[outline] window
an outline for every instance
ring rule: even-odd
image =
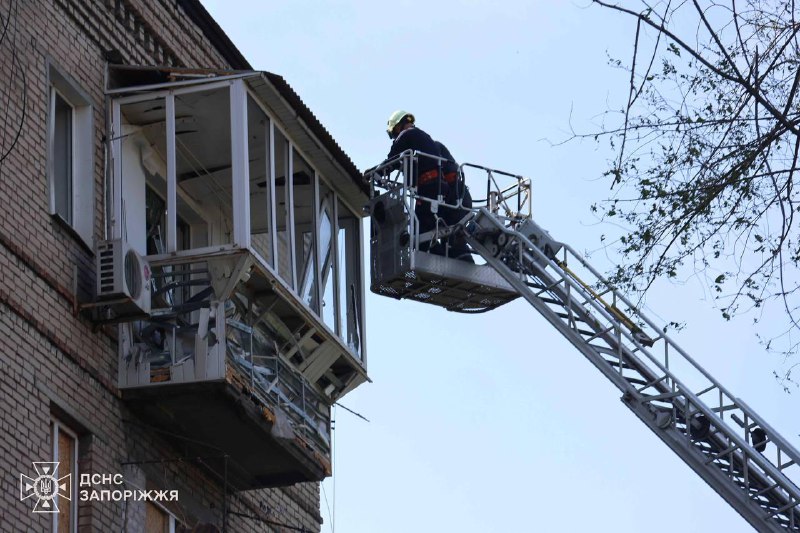
[[[272,199],[274,195],[274,181],[271,169],[271,125],[270,120],[252,96],[247,95],[247,121],[248,143],[250,214],[250,233],[251,245],[255,252],[270,266],[274,266],[273,258],[272,211],[273,213]]]
[[[292,195],[294,207],[294,225],[296,279],[299,285],[298,292],[303,302],[310,306],[314,311],[319,312],[317,293],[317,282],[315,242],[315,209],[316,201],[315,197],[316,179],[315,172],[308,163],[294,148],[291,153],[293,158],[292,177]]]
[[[334,193],[323,180],[319,180],[319,228],[318,232],[321,294],[322,299],[320,312],[320,316],[328,327],[337,334],[341,335],[340,323],[337,313],[338,286],[336,282],[336,277],[338,269],[335,252],[335,216],[334,212],[336,199]]]
[[[294,288],[293,262],[291,245],[292,241],[291,210],[292,203],[291,198],[291,180],[287,179],[290,169],[290,162],[289,141],[276,127],[274,130],[275,194],[276,201],[274,206],[276,214],[277,257],[276,261],[278,273],[287,284]]]
[[[71,480],[70,487],[71,495],[69,501],[57,494],[54,500],[55,507],[60,511],[53,515],[53,533],[73,533],[77,531],[77,499],[78,473],[77,469],[78,447],[78,440],[76,434],[57,419],[52,419],[51,432],[53,447],[53,461],[59,463],[57,475],[59,479],[69,475]]]
[[[77,86],[51,67],[50,73],[48,148],[48,176],[50,195],[50,212],[70,226],[88,246],[92,246],[94,195],[92,108],[88,99]]]
[[[74,109],[54,87],[51,93],[51,104],[53,123],[52,145],[53,149],[53,197],[55,214],[59,215],[71,225],[73,221],[72,203],[73,191],[72,185],[74,172],[73,167],[73,121]]]
[[[185,530],[177,524],[174,516],[169,513],[159,506],[151,502],[146,502],[145,529],[148,533],[174,533]]]
[[[338,219],[338,234],[337,239],[339,291],[340,318],[342,322],[341,335],[352,352],[363,360],[363,333],[362,328],[363,320],[361,270],[361,220],[347,208],[340,200],[337,209]]]

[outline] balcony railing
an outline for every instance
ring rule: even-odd
[[[165,427],[179,426],[190,439],[208,444],[245,465],[239,475],[242,487],[265,486],[282,482],[320,479],[330,471],[330,405],[367,379],[366,362],[360,205],[368,198],[319,148],[319,143],[262,73],[246,73],[217,78],[114,90],[112,96],[110,237],[123,240],[149,262],[153,275],[150,318],[120,325],[119,385],[132,407],[153,422]],[[210,429],[215,423],[225,430]]]
[[[470,259],[464,262],[464,246],[458,246],[457,231],[461,231],[463,223],[476,213],[480,207],[487,207],[498,216],[510,220],[526,220],[530,214],[531,181],[524,177],[478,165],[461,164],[450,184],[439,183],[439,190],[420,195],[415,183],[418,169],[436,167],[440,175],[445,175],[446,159],[410,150],[366,172],[372,187],[372,198],[369,204],[371,219],[371,289],[374,293],[395,298],[405,298],[439,306],[455,312],[470,313],[484,312],[505,304],[518,297],[517,292],[490,267]],[[435,221],[432,228],[421,227],[420,215],[427,206]],[[472,198],[464,193],[467,188],[477,194],[487,193],[484,198]]]

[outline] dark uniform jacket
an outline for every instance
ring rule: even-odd
[[[420,129],[415,127],[411,127],[401,132],[394,140],[388,155],[387,160],[392,158],[407,150],[414,150],[435,156],[439,156],[439,150],[435,142],[427,133]],[[412,180],[412,185],[416,185],[418,175],[425,173],[438,168],[438,161],[432,158],[421,156],[418,159],[417,168]]]
[[[445,175],[458,172],[458,165],[454,158],[447,148],[444,144],[438,141],[434,141],[437,147],[437,154],[443,158],[447,160],[442,163],[442,170]]]

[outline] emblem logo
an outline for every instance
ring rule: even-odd
[[[59,462],[33,462],[36,477],[30,477],[23,474],[20,475],[20,500],[25,500],[34,497],[36,501],[32,512],[39,513],[59,513],[56,503],[56,497],[69,501],[71,497],[71,474],[58,478],[57,476]]]

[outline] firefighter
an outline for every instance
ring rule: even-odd
[[[457,205],[461,202],[462,209],[446,207],[442,209],[442,215],[448,225],[454,225],[463,220],[469,213],[468,209],[472,207],[472,198],[463,176],[459,170],[458,164],[446,146],[439,141],[434,141],[437,147],[439,156],[445,160],[442,164],[443,179],[448,184],[448,195],[445,200],[446,204]],[[449,256],[473,263],[470,249],[462,234],[456,233],[449,238]]]
[[[412,114],[402,110],[397,110],[389,118],[387,124],[387,133],[393,141],[387,160],[392,158],[407,150],[411,150],[435,156],[439,154],[439,150],[434,140],[426,133],[415,126],[415,119]],[[448,198],[449,188],[443,177],[438,160],[433,158],[421,156],[417,158],[415,171],[411,178],[411,185],[416,187],[418,196],[435,200],[441,195],[443,199]],[[437,217],[431,210],[431,203],[418,199],[415,211],[419,224],[419,233],[423,234],[436,228],[437,222]],[[429,243],[420,243],[420,250],[429,251]],[[438,246],[430,247],[432,253],[444,253]]]
[[[446,203],[457,206],[459,199],[463,207],[468,209],[472,207],[472,198],[468,188],[465,183],[464,178],[459,171],[459,166],[450,152],[444,144],[439,141],[434,141],[437,147],[439,156],[445,159],[442,165],[443,179],[448,184],[449,192]],[[447,221],[451,224],[456,223],[467,214],[465,210],[460,210],[454,215],[457,217]]]

